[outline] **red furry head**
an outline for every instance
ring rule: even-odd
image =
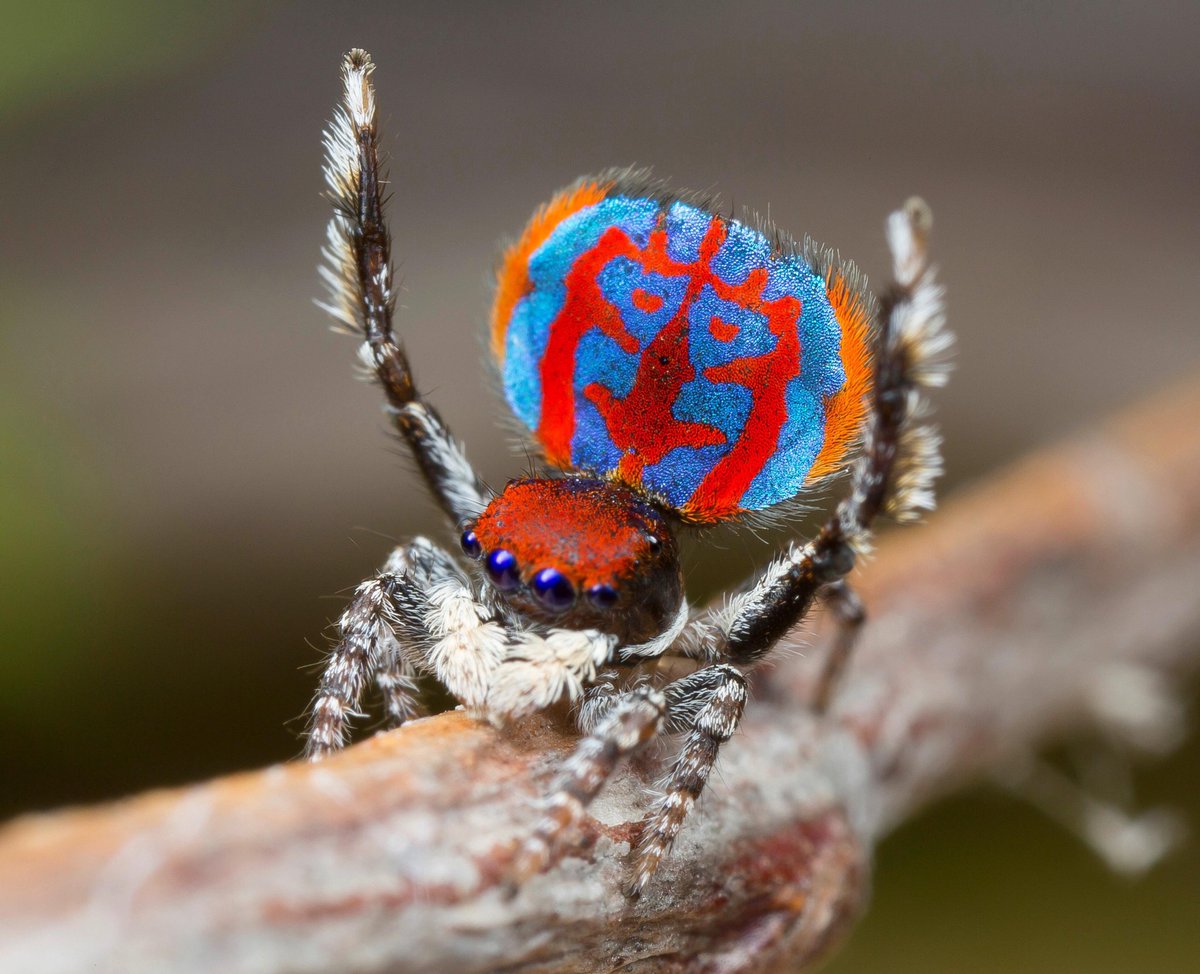
[[[463,535],[464,550],[481,561],[492,584],[519,610],[571,628],[592,628],[613,633],[627,643],[641,642],[663,632],[682,603],[682,582],[676,542],[663,516],[635,492],[620,484],[593,479],[565,478],[513,480]]]

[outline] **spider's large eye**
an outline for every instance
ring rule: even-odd
[[[461,536],[461,545],[462,549],[467,556],[473,559],[477,560],[483,555],[483,549],[475,531],[471,529],[466,529]]]
[[[515,556],[509,551],[505,549],[497,549],[489,554],[486,559],[485,566],[488,575],[493,584],[502,591],[514,591],[520,584],[518,568]]]
[[[561,572],[553,568],[548,568],[538,571],[533,580],[533,589],[539,600],[548,608],[555,611],[562,611],[570,607],[574,601],[575,595],[574,589],[571,583]]]
[[[589,600],[596,608],[604,610],[611,609],[618,600],[618,592],[614,587],[605,583],[598,583],[588,588],[586,593]]]

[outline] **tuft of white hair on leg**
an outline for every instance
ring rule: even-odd
[[[876,511],[882,510],[901,523],[913,522],[936,507],[935,482],[944,470],[940,436],[935,426],[920,421],[932,410],[924,392],[946,384],[950,367],[948,356],[955,339],[946,326],[944,291],[928,258],[928,242],[932,224],[932,214],[926,204],[915,196],[887,218],[886,234],[893,261],[894,286],[883,298],[884,312],[879,342],[874,417],[864,437],[864,448],[853,466],[851,494],[840,509],[845,540],[860,554],[869,550],[869,526]]]
[[[329,197],[335,211],[327,227],[326,240],[321,252],[324,262],[318,270],[327,290],[327,298],[317,303],[346,329],[361,333],[365,328],[362,310],[364,300],[352,238],[363,175],[363,134],[375,142],[375,94],[369,79],[375,66],[367,52],[355,48],[345,55],[341,66],[342,102],[336,108],[323,136],[324,158],[323,171]],[[380,270],[383,293],[390,297],[390,270],[385,264]]]
[[[907,377],[918,388],[940,387],[947,383],[950,367],[947,356],[954,343],[954,335],[947,329],[944,305],[945,291],[937,280],[935,267],[929,263],[928,242],[932,226],[932,214],[927,204],[917,197],[911,197],[902,208],[890,214],[886,224],[886,234],[893,261],[893,275],[901,297],[893,305],[888,326],[887,340],[902,349]]]
[[[885,505],[885,511],[899,523],[911,523],[919,520],[923,514],[935,510],[937,502],[934,484],[944,471],[941,447],[942,437],[935,426],[906,424],[901,433],[896,463],[892,476],[892,487]]]

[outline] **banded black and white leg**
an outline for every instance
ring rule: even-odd
[[[393,330],[395,303],[390,235],[383,214],[385,176],[380,163],[374,89],[369,78],[375,67],[366,52],[357,49],[347,53],[342,66],[343,98],[325,135],[325,178],[335,211],[328,228],[322,275],[330,294],[323,306],[340,322],[363,339],[359,357],[385,393],[387,411],[395,427],[408,444],[436,498],[455,525],[479,515],[487,504],[488,493],[470,466],[459,443],[451,435],[436,411],[418,395],[408,359]]]
[[[614,692],[610,684],[601,684],[586,690],[579,714],[593,726],[563,765],[543,805],[542,815],[533,831],[520,846],[510,871],[510,885],[514,888],[554,863],[572,838],[589,805],[622,761],[653,739],[661,729],[666,715],[666,698],[663,691],[648,685],[639,686],[624,692]]]
[[[311,705],[304,756],[315,761],[345,746],[351,718],[358,716],[366,687],[373,677],[385,694],[385,709],[389,717],[407,719],[418,711],[412,683],[418,672],[429,667],[424,661],[431,637],[424,619],[431,608],[421,593],[461,574],[453,559],[422,537],[395,549],[378,575],[360,584],[337,624],[338,640],[327,660],[318,690]]]
[[[629,895],[638,898],[651,880],[662,860],[670,850],[688,815],[703,791],[722,745],[730,739],[740,723],[747,699],[746,679],[736,668],[724,663],[705,667],[665,687],[667,732],[684,735],[682,744],[665,781],[664,793],[654,803],[643,823],[643,828],[637,847]]]
[[[417,668],[398,652],[390,657],[385,657],[374,674],[376,686],[382,701],[385,728],[393,729],[420,715],[422,711],[418,699]]]

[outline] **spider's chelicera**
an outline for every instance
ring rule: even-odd
[[[923,389],[943,383],[950,336],[943,326],[942,296],[925,254],[930,215],[913,199],[887,221],[895,282],[875,299],[856,270],[820,246],[715,213],[713,201],[671,191],[641,170],[613,170],[578,181],[538,210],[501,262],[492,319],[492,346],[508,402],[544,463],[544,476],[513,480],[498,495],[486,490],[436,412],[417,394],[407,358],[393,331],[394,299],[389,235],[384,220],[371,58],[356,49],[342,63],[344,98],[326,135],[326,175],[335,207],[326,249],[330,313],[362,339],[361,359],[386,394],[386,408],[458,534],[459,555],[419,538],[395,549],[378,575],[360,585],[338,624],[340,634],[312,706],[306,753],[315,760],[341,747],[370,679],[376,681],[393,724],[416,715],[416,678],[432,673],[471,713],[500,724],[569,699],[583,737],[555,782],[541,818],[514,858],[515,882],[551,865],[618,762],[663,732],[682,738],[664,787],[650,805],[636,852],[631,894],[640,894],[667,853],[747,704],[746,675],[821,600],[842,624],[811,703],[818,712],[828,707],[864,612],[846,580],[880,513],[905,522],[934,507],[932,484],[941,468],[937,433],[917,420],[926,410]],[[719,609],[695,609],[686,602],[676,534],[681,527],[794,513],[804,495],[847,473],[849,491],[810,541],[791,544]]]

